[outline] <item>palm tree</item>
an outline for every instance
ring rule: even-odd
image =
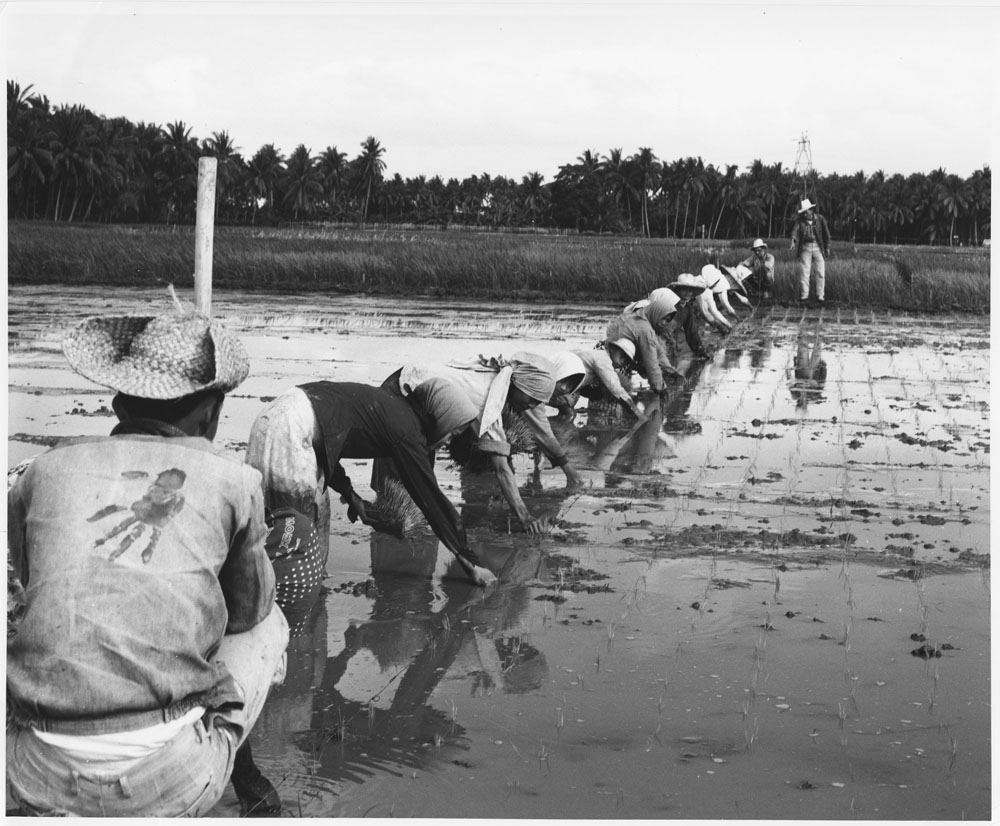
[[[52,170],[53,160],[51,148],[55,136],[48,124],[48,101],[36,95],[29,95],[32,85],[22,90],[18,84],[8,80],[7,85],[8,177],[8,211],[11,216],[17,215],[19,203],[22,217],[34,217],[37,209],[37,190],[45,186],[46,181]]]
[[[634,165],[634,186],[640,197],[640,211],[641,231],[645,237],[650,237],[650,232],[648,216],[648,196],[657,187],[661,165],[650,147],[640,147],[637,154],[632,157]]]
[[[275,147],[273,143],[268,143],[261,147],[255,154],[248,165],[248,178],[247,182],[250,198],[253,203],[253,210],[251,223],[255,223],[256,213],[262,202],[267,205],[269,209],[273,209],[275,194],[285,170],[285,160],[283,156]]]
[[[773,237],[773,214],[775,205],[781,203],[782,197],[781,179],[782,175],[782,165],[780,161],[772,166],[764,166],[759,160],[755,160],[751,169],[751,179],[754,180],[755,195],[761,204],[767,208],[767,230],[766,237]],[[755,176],[755,171],[759,169],[759,174]]]
[[[719,227],[726,210],[732,208],[736,203],[739,193],[737,189],[737,165],[727,165],[726,170],[719,183],[715,199],[718,212],[715,222],[715,227],[711,234],[713,238],[718,236]]]
[[[334,144],[324,149],[319,158],[319,168],[325,197],[332,217],[336,212],[338,190],[342,183],[342,179],[346,169],[347,154],[340,152]]]
[[[91,184],[100,162],[99,140],[94,124],[95,116],[81,105],[62,105],[53,112],[51,120],[54,137],[52,145],[52,171],[51,184],[54,195],[53,221],[60,220],[65,202],[72,192],[73,199],[67,220],[72,221],[85,184]]]
[[[169,124],[162,131],[159,149],[154,160],[154,178],[166,203],[166,221],[176,214],[182,220],[186,214],[193,214],[195,197],[197,189],[197,172],[199,144],[196,138],[191,135],[191,130],[182,121]]]
[[[622,148],[612,148],[602,161],[601,169],[605,187],[618,214],[614,218],[621,221],[622,204],[624,201],[628,225],[631,226],[632,218],[631,201],[629,197],[628,171],[628,161],[623,157]]]
[[[363,206],[363,220],[367,221],[369,205],[373,186],[381,182],[386,165],[381,156],[386,152],[375,137],[369,136],[361,144],[363,152],[359,158],[361,166],[361,175],[362,185],[365,191]]]
[[[948,236],[948,246],[954,245],[956,220],[966,211],[969,200],[969,191],[967,183],[956,175],[948,175],[936,185],[935,194],[938,208],[943,215],[950,220],[950,228]]]
[[[322,196],[323,190],[321,173],[318,168],[316,159],[312,157],[309,149],[301,143],[289,157],[283,182],[284,186],[283,204],[292,206],[294,220],[298,220],[300,212],[307,216],[312,213],[314,204],[317,198]]]
[[[684,229],[686,230],[688,213],[692,194],[695,198],[695,205],[694,222],[692,226],[692,238],[696,235],[700,202],[707,189],[709,176],[701,156],[694,158],[686,158],[683,165],[684,175],[681,187],[685,195]]]
[[[547,190],[544,184],[544,178],[539,172],[535,171],[523,176],[520,186],[520,199],[522,206],[522,220],[529,220],[533,225],[544,219],[547,203]]]
[[[748,224],[757,224],[762,223],[764,215],[762,207],[752,191],[749,181],[745,178],[738,178],[735,184],[730,205],[736,216],[736,222],[737,236],[747,236]]]
[[[839,211],[839,216],[844,222],[850,233],[852,243],[856,241],[857,224],[859,217],[863,217],[863,205],[866,199],[866,181],[864,171],[859,171],[846,182],[843,201]]]
[[[991,171],[989,165],[984,165],[983,169],[974,171],[968,182],[969,198],[969,210],[972,221],[972,243],[979,246],[979,213],[989,216],[991,205]],[[987,217],[987,228],[990,222]]]
[[[218,217],[219,204],[225,204],[227,196],[238,182],[243,166],[242,159],[227,131],[213,132],[212,137],[203,141],[201,151],[203,155],[216,158],[217,162],[216,185],[216,206],[215,213]]]

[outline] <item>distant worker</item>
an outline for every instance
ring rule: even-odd
[[[745,297],[745,289],[741,281],[732,275],[730,268],[721,269],[710,264],[702,268],[702,276],[710,290],[719,311],[738,318],[738,314],[730,302],[730,291],[744,303],[748,303]]]
[[[801,203],[796,222],[792,233],[790,249],[796,252],[800,267],[800,301],[804,302],[809,299],[811,270],[815,268],[816,278],[816,298],[821,303],[825,301],[825,259],[831,257],[830,247],[831,239],[829,228],[824,218],[816,213],[816,207],[807,197]]]
[[[774,282],[774,272],[775,260],[773,255],[768,252],[768,245],[760,238],[756,238],[751,245],[751,255],[742,261],[740,265],[750,270],[751,274],[747,280],[749,286],[760,299],[766,301],[770,300]]]
[[[685,342],[696,359],[708,359],[709,355],[699,332],[699,318],[708,321],[721,332],[729,332],[728,321],[724,326],[713,319],[704,303],[705,296],[711,301],[711,295],[703,278],[689,273],[683,273],[665,288],[658,288],[650,293],[650,298],[664,290],[671,291],[679,297],[676,314],[672,320],[670,334],[676,344],[680,344],[681,332]]]

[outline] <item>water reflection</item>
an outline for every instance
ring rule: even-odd
[[[370,539],[373,587],[365,591],[371,597],[370,612],[364,621],[350,621],[344,632],[344,647],[310,671],[312,700],[307,719],[298,705],[294,714],[275,710],[289,726],[297,744],[314,765],[316,773],[327,780],[360,782],[380,770],[423,766],[439,746],[466,746],[465,732],[452,710],[435,708],[429,700],[443,677],[468,680],[470,694],[521,693],[542,687],[549,670],[545,658],[522,631],[529,598],[528,582],[549,581],[547,556],[537,544],[511,548],[486,547],[481,554],[484,564],[499,575],[499,584],[488,593],[470,583],[450,552],[441,549],[437,538],[427,534],[405,541],[374,532]],[[317,657],[325,657],[325,647],[318,649]],[[280,706],[285,695],[276,695]]]
[[[827,365],[822,356],[822,343],[819,329],[813,334],[811,343],[806,336],[799,336],[793,364],[793,377],[788,386],[797,408],[806,410],[810,402],[820,403],[826,400],[823,393],[827,376]]]

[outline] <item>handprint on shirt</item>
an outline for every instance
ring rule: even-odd
[[[186,479],[185,471],[173,468],[161,472],[140,500],[133,502],[130,507],[133,514],[115,526],[102,538],[97,540],[94,547],[99,547],[122,535],[117,546],[109,555],[109,560],[113,560],[120,556],[139,539],[148,535],[148,541],[141,554],[142,561],[147,564],[151,559],[163,528],[184,505],[185,499],[180,490]],[[95,522],[112,514],[127,510],[124,506],[110,505],[96,512],[86,521]]]

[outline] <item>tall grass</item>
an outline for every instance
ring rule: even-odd
[[[630,301],[672,281],[680,272],[698,272],[707,260],[707,246],[694,242],[613,237],[522,235],[394,229],[370,231],[321,227],[298,229],[216,228],[212,281],[220,288],[260,291],[330,291],[436,295],[459,297]],[[191,228],[75,226],[33,222],[9,222],[9,283],[54,283],[149,286],[165,283],[186,284],[193,280],[194,242]],[[989,253],[979,249],[897,248],[835,244],[835,258],[827,264],[827,300],[848,304],[931,311],[957,309],[987,312],[989,307]],[[782,239],[771,244],[776,260],[775,301],[792,301],[797,297],[798,265]],[[747,254],[745,245],[722,245],[722,264],[735,264]]]

